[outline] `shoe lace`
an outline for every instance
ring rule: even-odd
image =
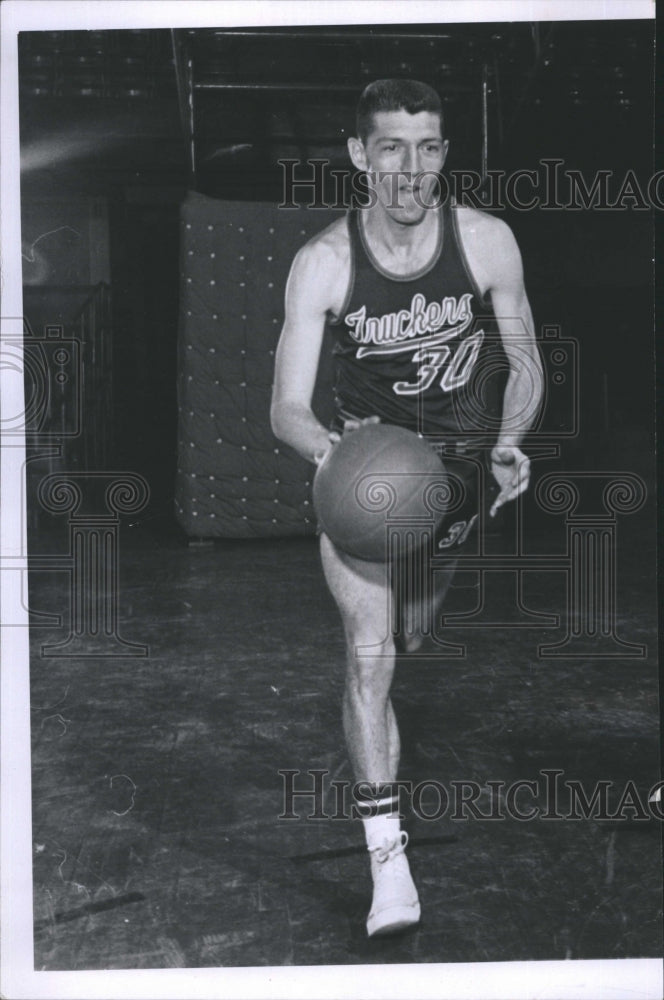
[[[385,838],[382,844],[375,845],[369,848],[369,853],[373,854],[377,861],[382,864],[400,854],[404,853],[406,847],[408,843],[408,835],[406,831],[401,831],[396,839],[391,841]]]

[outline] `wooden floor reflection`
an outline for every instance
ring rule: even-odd
[[[337,614],[323,583],[315,540],[227,542],[199,548],[141,529],[121,535],[121,635],[150,647],[146,658],[43,657],[40,646],[63,638],[67,627],[33,629],[32,700],[35,968],[45,970],[487,961],[657,956],[661,947],[660,821],[624,812],[616,819],[455,818],[451,807],[440,817],[435,784],[495,782],[494,811],[516,781],[540,781],[544,772],[561,771],[558,781],[579,780],[589,795],[598,782],[610,781],[609,800],[614,809],[630,781],[644,801],[658,777],[657,677],[654,659],[539,660],[536,646],[558,636],[556,629],[450,629],[450,639],[468,646],[462,659],[400,658],[393,693],[403,744],[401,776],[425,786],[418,812],[407,815],[411,863],[424,913],[419,929],[391,940],[367,941],[364,925],[371,887],[359,821],[307,818],[312,802],[298,798],[299,820],[283,820],[284,769],[301,771],[298,788],[313,783],[306,771],[324,770],[330,780],[351,780],[340,724],[343,646]],[[620,560],[620,628],[626,639],[654,644],[654,592],[650,556],[632,546]],[[66,583],[63,573],[42,571],[33,574],[30,606],[42,612],[66,612]],[[530,580],[531,604],[563,614],[564,596],[560,574]],[[455,582],[450,610],[473,607],[475,576],[461,572]],[[475,804],[485,815],[493,808],[486,789]],[[525,812],[534,800],[526,787],[518,806]],[[325,813],[334,813],[332,790],[326,786]]]

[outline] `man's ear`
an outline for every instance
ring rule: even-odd
[[[353,137],[349,137],[347,141],[347,146],[350,158],[353,164],[358,170],[365,171],[368,169],[368,164],[364,145],[360,139]]]

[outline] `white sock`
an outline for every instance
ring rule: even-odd
[[[392,843],[400,836],[400,818],[398,814],[398,803],[394,800],[391,812],[362,818],[367,846],[370,850],[375,847],[382,846],[385,842]],[[391,799],[377,801],[378,806],[390,804]]]

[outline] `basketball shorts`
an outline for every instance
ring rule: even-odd
[[[434,538],[434,555],[453,557],[463,551],[469,554],[479,549],[478,542],[480,532],[484,529],[488,512],[498,493],[498,488],[490,469],[490,447],[479,448],[474,444],[459,443],[450,445],[436,443],[431,445],[440,456],[448,475],[449,507],[436,531]]]

